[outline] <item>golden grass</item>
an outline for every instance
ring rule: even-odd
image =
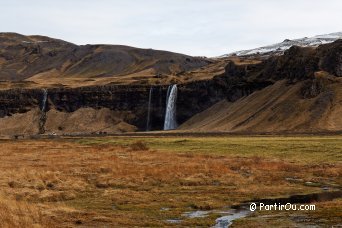
[[[226,141],[235,144],[235,149],[240,147],[233,139],[207,138],[202,145],[201,139],[159,138],[101,138],[79,140],[75,143],[68,140],[50,141],[46,140],[8,141],[0,141],[0,183],[2,195],[12,201],[2,201],[2,207],[7,207],[6,211],[12,211],[7,224],[17,224],[18,218],[14,205],[27,205],[30,209],[23,212],[29,219],[25,224],[36,224],[42,226],[72,226],[79,224],[86,226],[162,226],[171,225],[165,221],[171,218],[181,218],[183,226],[210,226],[214,224],[215,216],[193,219],[182,217],[183,212],[195,210],[218,209],[252,199],[321,191],[319,186],[341,186],[341,165],[338,150],[320,151],[329,155],[329,160],[319,164],[319,158],[314,159],[306,150],[314,150],[321,147],[313,147],[318,139],[311,141],[307,139],[299,146],[303,139],[292,139],[292,143],[296,143],[296,150],[301,150],[303,159],[299,161],[296,153],[289,153],[286,158],[276,153],[265,149],[267,144],[274,149],[273,140],[264,140],[264,146],[260,147],[259,138],[242,140],[251,151],[236,150],[234,155]],[[206,142],[211,147],[200,148]],[[314,186],[304,184],[309,181],[315,183]],[[337,139],[335,148],[339,148],[340,143]],[[295,178],[299,181],[290,181],[286,178]],[[252,152],[257,150],[265,150],[263,153]],[[320,142],[325,144],[324,136]],[[287,146],[280,143],[281,148]],[[166,207],[170,210],[160,210]],[[226,153],[224,148],[229,148]]]
[[[16,227],[54,227],[53,223],[52,223],[51,219],[43,214],[42,208],[40,208],[35,205],[24,202],[6,199],[8,198],[0,195],[0,215],[1,227],[15,228]]]

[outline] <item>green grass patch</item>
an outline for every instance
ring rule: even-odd
[[[261,136],[253,137],[249,136],[209,137],[175,137],[116,137],[94,138],[86,138],[75,140],[79,143],[85,145],[94,145],[109,144],[117,146],[129,147],[133,142],[140,141],[146,144],[149,148],[153,150],[183,153],[199,153],[215,155],[223,155],[248,157],[253,156],[282,159],[288,161],[294,161],[306,163],[338,162],[342,161],[342,136],[300,136],[296,137],[278,136]]]

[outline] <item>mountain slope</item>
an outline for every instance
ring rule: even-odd
[[[77,45],[60,40],[42,36],[25,36],[14,33],[0,33],[0,80],[5,81],[28,81],[43,84],[63,84],[73,80],[80,79],[74,83],[82,83],[86,84],[87,80],[96,82],[99,78],[107,83],[122,79],[127,84],[142,81],[149,79],[154,79],[162,81],[163,77],[171,76],[183,72],[196,69],[207,65],[212,62],[204,58],[194,57],[165,51],[161,51],[149,49],[142,49],[125,46],[115,45]]]
[[[192,131],[215,131],[251,133],[272,132],[342,132],[342,40],[338,40],[333,43],[322,45],[315,49],[307,47],[292,47],[280,56],[273,56],[259,63],[252,65],[242,66],[231,62],[225,67],[225,72],[220,78],[221,82],[226,84],[229,91],[236,91],[233,96],[228,92],[227,98],[219,102],[208,109],[196,115],[181,125],[179,130]],[[260,84],[262,88],[257,91],[250,91],[251,86]],[[246,88],[240,92],[238,88]]]
[[[317,96],[312,98],[304,99],[303,94],[303,89],[308,81],[304,81],[293,85],[288,85],[285,79],[260,91],[258,91],[233,103],[223,100],[213,106],[205,111],[194,116],[179,127],[179,130],[211,132],[213,131],[254,133],[279,132],[313,132],[342,131],[342,90],[341,92],[342,78],[329,77],[319,80],[324,80],[326,84],[324,91]]]
[[[280,43],[275,44],[257,48],[248,50],[243,50],[220,56],[221,57],[227,57],[237,55],[235,56],[240,56],[263,55],[268,55],[266,56],[274,55],[278,55],[283,54],[286,49],[287,51],[290,47],[294,46],[307,47],[316,47],[320,45],[330,43],[336,41],[334,40],[342,39],[342,32],[338,32],[336,33],[332,33],[323,35],[319,35],[312,37],[308,38],[308,37],[297,39],[292,39],[294,40],[287,39]]]

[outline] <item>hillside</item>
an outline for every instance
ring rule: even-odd
[[[252,84],[268,81],[270,84],[264,88],[249,94],[244,94],[239,98],[227,97],[206,110],[196,115],[181,125],[178,130],[195,131],[215,131],[252,133],[299,132],[337,132],[342,131],[342,40],[338,40],[333,43],[319,46],[318,48],[302,48],[294,46],[280,56],[273,56],[258,64],[246,66],[239,66],[231,61],[226,67],[226,71],[222,78],[226,83],[231,85]]]
[[[19,87],[43,87],[66,86],[73,87],[91,85],[101,85],[110,83],[119,84],[164,84],[181,82],[185,79],[176,76],[181,73],[186,72],[204,67],[214,62],[208,59],[184,55],[165,51],[161,51],[150,49],[141,49],[132,47],[117,45],[76,45],[65,41],[42,36],[26,36],[14,33],[0,33],[0,81],[2,81],[1,87],[6,88]]]
[[[308,81],[300,82],[289,86],[285,80],[279,81],[263,90],[257,91],[248,96],[242,98],[235,102],[229,102],[225,99],[217,103],[208,109],[194,116],[179,127],[179,130],[206,132],[224,132],[257,133],[304,132],[308,133],[313,132],[334,132],[342,130],[342,93],[341,88],[342,82],[342,78],[336,78],[332,76],[327,76],[322,78],[318,75],[318,80],[326,85],[323,91],[314,97],[306,98],[303,95],[303,89]]]

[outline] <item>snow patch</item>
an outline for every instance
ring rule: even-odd
[[[308,38],[308,37],[297,39],[291,40],[287,39],[280,43],[253,49],[249,50],[244,50],[231,53],[220,56],[217,58],[229,57],[234,55],[241,56],[245,56],[257,54],[283,54],[285,50],[286,50],[295,45],[297,46],[306,47],[314,47],[318,46],[322,44],[332,43],[338,39],[342,39],[342,32],[338,32],[336,33],[327,34],[323,35],[319,35],[312,37]]]

